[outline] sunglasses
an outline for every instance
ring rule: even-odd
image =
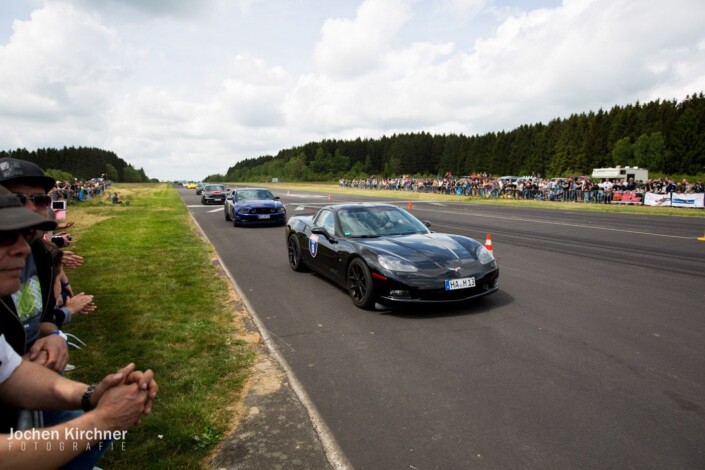
[[[42,193],[38,193],[29,195],[21,193],[13,193],[19,200],[22,205],[26,205],[27,201],[31,201],[36,208],[41,209],[48,207],[51,204],[52,200],[51,196]]]
[[[36,229],[32,228],[20,230],[10,231],[0,231],[0,247],[8,247],[14,245],[21,236],[27,243],[31,243],[35,239],[36,235]]]

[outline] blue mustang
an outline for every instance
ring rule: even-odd
[[[239,188],[234,190],[226,199],[224,207],[225,221],[232,221],[234,226],[245,225],[284,225],[286,222],[286,209],[283,203],[266,188]]]

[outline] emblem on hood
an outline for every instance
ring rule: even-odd
[[[452,271],[459,272],[461,268],[462,267],[448,267],[448,269]]]

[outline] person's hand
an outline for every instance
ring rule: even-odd
[[[126,383],[137,383],[140,390],[147,391],[148,393],[148,397],[143,412],[144,415],[148,415],[151,413],[154,400],[158,394],[159,386],[153,378],[153,371],[150,369],[144,372],[136,370],[130,373],[126,379]]]
[[[74,221],[68,221],[66,222],[58,223],[56,229],[59,230],[64,230],[74,225]]]
[[[67,298],[66,302],[65,307],[69,308],[72,314],[78,313],[79,312],[85,314],[89,313],[95,310],[97,308],[93,302],[93,296],[82,292],[74,296]]]
[[[64,250],[61,262],[64,267],[73,269],[78,267],[83,264],[83,257],[79,256],[68,250]]]
[[[135,363],[131,363],[118,371],[117,373],[106,376],[96,387],[90,401],[93,406],[100,403],[102,396],[110,389],[117,386],[136,384],[138,390],[146,394],[145,402],[142,411],[144,415],[150,414],[152,410],[152,404],[158,392],[159,387],[153,378],[153,372],[149,370],[143,372],[136,369]]]
[[[96,304],[92,301],[86,305],[83,309],[81,309],[80,313],[85,314],[83,315],[88,314],[94,312],[97,308]]]
[[[101,396],[94,411],[96,415],[106,428],[112,430],[126,430],[130,427],[139,423],[148,397],[147,391],[140,390],[138,384],[134,383],[130,384],[122,384],[113,386],[104,391]]]
[[[65,368],[68,361],[68,348],[66,340],[58,335],[52,334],[40,338],[33,344],[28,353],[28,360],[44,366],[57,372],[62,372]]]

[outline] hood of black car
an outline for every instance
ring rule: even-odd
[[[460,266],[469,262],[473,263],[477,261],[475,251],[479,243],[469,238],[436,233],[395,236],[355,240],[361,245],[365,246],[379,254],[387,254],[399,257],[419,267],[434,265],[442,267]]]

